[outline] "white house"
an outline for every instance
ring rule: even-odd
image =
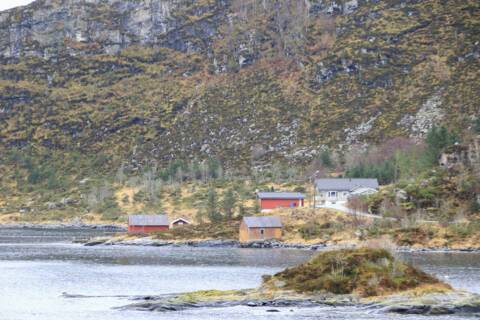
[[[378,183],[377,179],[367,179],[363,178],[359,179],[355,178],[326,178],[324,179],[317,179],[315,182],[315,206],[320,207],[325,205],[346,203],[349,197],[354,196],[368,195],[378,192]]]

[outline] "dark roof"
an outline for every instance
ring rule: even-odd
[[[128,218],[128,223],[129,225],[140,226],[169,226],[168,216],[164,215],[129,215]]]
[[[258,192],[257,194],[258,198],[263,199],[304,199],[304,195],[302,193],[296,192]]]
[[[276,216],[254,216],[250,217],[244,217],[243,220],[247,227],[252,228],[277,228],[282,227],[282,223],[280,217]]]
[[[178,222],[182,221],[188,224],[190,224],[190,223],[187,219],[183,218],[178,218],[174,220],[173,219],[172,224],[174,224]]]
[[[378,189],[378,183],[377,179],[357,178],[328,178],[324,179],[316,179],[316,186],[317,190],[324,191],[334,191],[338,190],[345,191],[349,191],[355,188],[360,187],[367,187],[375,189]]]

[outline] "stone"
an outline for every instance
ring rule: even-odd
[[[98,245],[103,244],[108,240],[105,239],[95,239],[97,240],[93,240],[88,242],[83,245],[85,246],[94,246]]]
[[[57,208],[57,204],[54,202],[46,202],[45,204],[47,208],[48,209],[50,210],[55,209]]]

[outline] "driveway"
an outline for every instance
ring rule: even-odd
[[[318,208],[325,208],[332,209],[346,213],[353,215],[371,218],[378,219],[383,219],[384,217],[377,215],[371,214],[366,212],[356,211],[351,209],[347,207],[342,203],[338,203],[334,204],[328,204],[320,206],[315,207]]]

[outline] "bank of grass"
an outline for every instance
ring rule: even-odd
[[[307,262],[295,267],[289,268],[274,275],[264,277],[264,286],[273,287],[280,285],[281,289],[289,289],[301,293],[327,292],[337,294],[356,294],[363,297],[386,295],[413,289],[428,285],[431,290],[447,290],[451,289],[448,285],[444,284],[437,279],[410,265],[397,260],[386,249],[364,248],[355,249],[344,249],[324,252],[319,254]]]
[[[247,298],[251,299],[263,296],[257,291],[253,289],[245,289],[243,290],[203,290],[191,292],[183,293],[178,296],[173,302],[189,303],[214,301],[222,300],[223,301],[230,301],[241,300]]]
[[[454,249],[469,248],[480,248],[480,217],[474,215],[468,220],[446,224],[434,221],[423,221],[408,219],[399,220],[391,219],[374,219],[356,216],[325,209],[304,209],[302,210],[282,210],[271,213],[280,215],[285,224],[283,240],[289,242],[322,243],[333,245],[355,245],[367,240],[388,238],[398,246],[421,248],[433,248],[446,247]]]
[[[388,236],[399,246],[418,247],[426,247],[430,248],[437,247],[446,247],[454,249],[469,248],[480,248],[480,220],[472,216],[472,220],[446,224],[447,225],[437,222],[418,222],[411,224],[405,224],[400,221],[377,221],[365,228],[362,237],[369,239]]]
[[[203,223],[195,225],[194,224],[177,226],[166,231],[156,232],[152,234],[152,237],[156,239],[169,240],[191,240],[214,239],[220,239],[224,240],[229,239],[238,239],[239,235],[239,226],[240,222],[237,218],[236,220],[216,222],[217,223]]]

